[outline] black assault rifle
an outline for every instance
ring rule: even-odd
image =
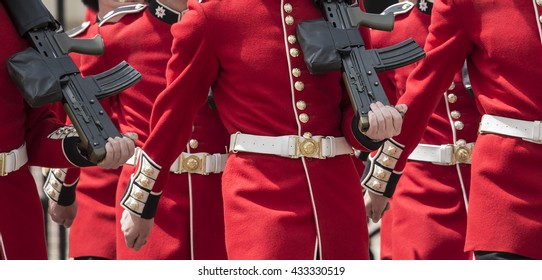
[[[367,131],[369,127],[368,116],[370,109],[370,104],[379,101],[386,105],[390,105],[376,73],[393,69],[407,65],[425,57],[424,51],[414,40],[410,39],[386,48],[367,50],[363,39],[358,29],[359,25],[379,30],[392,31],[394,23],[394,14],[382,15],[365,13],[360,10],[357,0],[314,0],[315,4],[321,7],[326,19],[322,19],[302,22],[297,27],[298,40],[304,54],[306,64],[313,75],[342,69],[345,85],[353,105],[356,116],[361,121],[360,126],[361,131]]]
[[[54,102],[62,101],[66,112],[78,133],[81,140],[81,147],[85,150],[90,161],[96,163],[105,157],[105,145],[109,137],[121,136],[98,100],[111,96],[131,86],[141,79],[141,74],[124,61],[108,71],[92,76],[82,77],[78,68],[67,53],[74,52],[85,54],[99,55],[103,53],[103,41],[99,35],[91,39],[72,39],[64,32],[62,27],[52,16],[40,0],[2,0],[5,7],[20,35],[29,39],[32,47],[14,55],[8,61],[8,72],[21,91],[25,99],[30,106],[37,107]]]

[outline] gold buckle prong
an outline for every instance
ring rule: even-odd
[[[8,174],[5,169],[6,165],[6,158],[7,154],[5,153],[0,153],[0,177],[7,176],[7,174]]]

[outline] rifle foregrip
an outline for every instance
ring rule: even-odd
[[[361,26],[368,27],[373,29],[385,31],[389,31],[393,30],[395,18],[393,14],[384,15],[367,13],[361,11],[359,6],[349,6],[347,10],[350,26]]]
[[[71,38],[65,33],[58,33],[53,36],[64,54],[72,52],[83,54],[94,55],[102,55],[104,50],[104,44],[101,35],[97,35],[91,39],[77,39]]]

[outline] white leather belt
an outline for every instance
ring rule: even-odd
[[[474,143],[467,143],[461,142],[457,144],[438,145],[418,144],[418,145],[413,152],[409,155],[408,159],[417,161],[430,162],[435,164],[444,165],[453,165],[459,163],[470,164],[471,162],[472,151],[474,147]]]
[[[509,118],[490,115],[487,114],[482,117],[479,130],[481,134],[491,133],[521,138],[526,141],[532,142],[538,144],[542,144],[542,125],[541,121],[526,121]]]
[[[206,175],[214,173],[219,173],[223,172],[227,160],[228,154],[219,154],[197,153],[187,153],[183,152],[175,161],[170,168],[170,171],[176,174],[187,173]],[[136,160],[139,156],[141,149],[137,148],[135,152],[134,156],[127,160],[126,164],[135,165]]]
[[[353,154],[353,150],[344,137],[335,137],[313,136],[310,138],[292,135],[282,136],[261,136],[238,133],[230,135],[230,150],[234,153],[239,151],[274,155],[293,158],[306,157],[324,159],[327,157],[333,157],[337,155]]]
[[[10,173],[19,169],[28,162],[28,157],[26,149],[26,144],[24,143],[20,147],[9,152],[4,153],[0,153],[0,176],[6,176]]]

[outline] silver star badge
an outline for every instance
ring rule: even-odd
[[[164,8],[162,6],[158,6],[155,12],[155,15],[160,19],[164,17],[166,12]]]
[[[426,0],[421,0],[419,4],[419,7],[421,11],[425,12],[428,8],[428,6]]]

